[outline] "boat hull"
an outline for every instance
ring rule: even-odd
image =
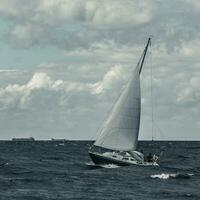
[[[93,162],[98,165],[105,164],[113,164],[121,166],[127,166],[131,164],[127,163],[126,163],[122,161],[113,159],[111,158],[106,157],[102,155],[91,152],[89,152],[89,154]]]
[[[157,162],[148,162],[142,161],[144,162],[139,161],[141,162],[135,160],[131,158],[131,162],[130,160],[126,160],[122,158],[113,157],[95,152],[88,152],[92,160],[96,165],[113,164],[120,166],[138,165],[143,166],[159,166]]]

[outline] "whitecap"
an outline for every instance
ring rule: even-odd
[[[119,165],[111,164],[104,164],[106,165],[101,165],[101,167],[106,168],[116,168],[121,167]]]
[[[165,179],[169,179],[170,177],[174,178],[178,175],[176,174],[169,174],[161,173],[163,174],[158,174],[152,175],[149,177],[154,178]]]
[[[189,178],[195,174],[191,173],[186,174],[176,173],[162,173],[160,174],[156,174],[149,176],[152,178],[164,179],[175,178],[181,178],[185,179]]]
[[[88,162],[86,163],[85,163],[88,167],[92,169],[105,168],[111,169],[120,167],[120,166],[113,164],[95,164],[92,162]]]
[[[85,164],[89,166],[94,166],[96,165],[92,162],[86,162]]]

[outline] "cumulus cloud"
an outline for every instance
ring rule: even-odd
[[[112,64],[121,63],[125,64],[129,63],[134,64],[137,62],[139,56],[142,52],[144,48],[147,39],[143,41],[143,46],[136,45],[132,47],[130,46],[122,45],[118,46],[113,40],[108,40],[101,42],[96,42],[92,44],[91,45],[88,49],[79,49],[68,51],[70,50],[65,51],[64,54],[68,57],[83,57],[94,62],[99,63],[99,62],[104,63],[114,63]]]
[[[20,127],[21,134],[26,135],[27,128],[33,132],[37,130],[37,132],[33,135],[41,135],[37,137],[43,138],[48,137],[40,132],[42,131],[47,132],[53,137],[53,130],[57,131],[61,134],[70,130],[69,137],[73,138],[77,137],[76,133],[83,129],[83,128],[87,123],[88,128],[83,130],[88,133],[84,136],[84,133],[81,138],[88,138],[91,133],[95,135],[97,128],[105,115],[106,112],[102,113],[98,110],[108,110],[113,100],[116,96],[113,94],[108,102],[107,98],[110,91],[116,91],[115,87],[119,87],[119,83],[125,84],[125,82],[119,73],[123,73],[122,66],[114,66],[109,69],[105,75],[95,82],[79,82],[70,80],[55,80],[46,73],[42,72],[36,72],[28,82],[23,84],[11,84],[3,88],[0,88],[0,102],[1,118],[0,123],[3,127],[7,124],[3,122],[8,120],[11,126],[4,129],[11,135],[12,129]],[[96,124],[95,119],[100,122]],[[14,118],[9,117],[12,115]],[[94,121],[94,123],[90,122]]]
[[[14,0],[2,0],[0,6],[0,15],[6,20],[11,22],[9,30],[5,30],[5,36],[10,45],[17,48],[30,48],[34,46],[54,46],[61,49],[64,49],[66,53],[89,50],[100,44],[107,44],[111,41],[114,44],[118,45],[118,49],[124,49],[124,46],[128,48],[135,46],[141,46],[141,44],[149,35],[153,35],[157,45],[165,45],[168,54],[179,50],[184,43],[190,42],[191,38],[195,39],[199,38],[199,25],[198,20],[199,16],[198,12],[191,14],[192,4],[197,8],[198,1],[187,1],[183,2],[178,0],[173,2],[163,3],[165,2],[147,0],[143,1],[135,0],[114,0],[108,1],[104,0],[100,1],[96,0],[73,0],[75,1],[67,0],[37,0],[33,2]],[[163,16],[171,16],[172,20]],[[177,6],[179,9],[177,12]]]
[[[7,34],[7,38],[13,46],[25,48],[37,45],[55,45],[61,48],[67,49],[80,48],[80,47],[87,48],[94,42],[104,40],[104,36],[110,38],[109,34],[113,35],[115,31],[120,33],[123,29],[127,29],[144,24],[150,21],[152,17],[152,6],[150,1],[142,1],[134,0],[136,1],[126,0],[126,2],[120,0],[114,1],[96,1],[86,0],[82,1],[78,0],[73,1],[69,0],[49,1],[45,0],[39,1],[34,1],[34,3],[29,4],[28,2],[16,0],[14,1],[8,1],[2,0],[0,7],[0,14],[8,20],[14,22]]]
[[[30,108],[30,103],[31,105],[32,101],[36,100],[36,104],[37,106],[37,102],[41,104],[42,103],[43,106],[48,105],[48,102],[41,102],[43,99],[39,99],[44,95],[48,93],[46,92],[52,92],[51,96],[55,95],[59,95],[59,92],[64,91],[67,95],[70,91],[77,92],[84,90],[84,86],[78,83],[65,82],[61,80],[57,80],[55,81],[50,78],[47,74],[43,73],[35,73],[32,78],[27,84],[21,85],[16,84],[12,85],[9,85],[5,88],[1,88],[0,92],[1,110],[3,109],[7,109],[14,108],[23,109]],[[45,99],[48,100],[46,97]],[[50,97],[49,94],[48,97]]]
[[[114,66],[105,74],[101,80],[95,83],[81,82],[68,81],[60,80],[54,80],[44,72],[36,72],[33,76],[30,81],[25,84],[21,85],[17,84],[9,85],[4,88],[0,88],[0,109],[3,110],[16,108],[21,109],[31,109],[38,105],[48,107],[50,102],[52,101],[55,103],[55,106],[61,106],[66,105],[69,107],[66,109],[71,109],[70,105],[67,105],[69,99],[74,95],[84,93],[85,96],[88,96],[88,99],[95,94],[95,95],[100,94],[107,91],[108,89],[112,89],[118,86],[123,80],[123,71],[121,66]],[[54,101],[56,99],[57,102]],[[47,95],[47,97],[44,96]],[[66,100],[66,102],[63,101]]]
[[[197,58],[200,53],[200,48],[199,50],[200,44],[200,40],[198,39],[194,39],[196,40],[192,40],[188,42],[182,44],[179,50],[179,52],[181,55],[181,56],[189,58],[193,57],[194,58],[196,57]]]
[[[87,22],[95,25],[100,28],[104,28],[110,26],[114,28],[127,27],[127,25],[133,26],[141,24],[148,22],[151,18],[151,5],[150,1],[140,1],[136,0],[134,1],[126,0],[126,2],[119,0],[116,1],[112,0],[108,2],[104,0],[100,2],[96,0],[90,1],[92,0],[76,0],[72,1],[68,0],[46,0],[36,1],[29,3],[25,1],[21,1],[17,0],[11,1],[2,0],[0,8],[0,11],[7,16],[21,17],[21,15],[25,15],[29,17],[28,20],[30,21],[37,22],[41,21],[47,24],[54,24],[58,22],[68,22],[72,21],[83,22]]]
[[[189,106],[196,106],[196,105],[200,100],[200,92],[199,88],[200,82],[200,76],[193,76],[195,77],[191,77],[185,84],[181,84],[181,87],[177,95],[177,102],[181,104],[182,105],[188,105],[189,103]]]
[[[117,87],[113,87],[113,85],[117,85],[120,86],[118,85],[122,82],[120,80],[124,78],[123,73],[122,67],[117,65],[117,66],[112,67],[111,70],[106,73],[103,78],[102,81],[97,82],[93,84],[89,84],[89,87],[93,90],[91,91],[95,94],[99,94],[102,93],[103,90],[117,88]]]
[[[192,6],[194,10],[199,10],[200,8],[200,2],[197,0],[186,0],[187,3]]]

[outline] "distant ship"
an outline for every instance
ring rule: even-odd
[[[27,137],[29,138],[12,138],[12,141],[34,141],[36,140],[32,137]]]
[[[65,139],[56,139],[52,138],[51,141],[58,142],[65,142],[69,140]]]

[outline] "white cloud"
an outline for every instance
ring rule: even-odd
[[[48,24],[54,24],[60,22],[65,22],[76,21],[89,23],[98,27],[99,28],[119,28],[124,27],[133,26],[145,23],[151,20],[152,15],[151,8],[151,4],[148,0],[142,2],[138,0],[132,1],[128,0],[124,1],[120,0],[110,0],[109,2],[105,0],[100,1],[96,0],[45,0],[37,1],[31,4],[25,1],[17,1],[19,0],[11,1],[7,1],[3,0],[0,8],[3,13],[6,13],[11,15],[20,16],[21,14],[19,7],[21,5],[22,12],[23,16],[25,13],[29,18],[25,20],[36,22],[41,22]],[[29,9],[32,11],[28,13]]]
[[[19,109],[34,109],[35,105],[37,109],[38,104],[43,104],[41,105],[48,108],[49,101],[54,101],[56,98],[55,106],[59,107],[64,104],[67,106],[67,99],[75,94],[81,95],[81,93],[88,95],[88,98],[94,94],[99,94],[108,89],[112,89],[116,87],[123,78],[123,71],[121,66],[114,66],[105,74],[102,80],[95,83],[81,82],[68,81],[60,80],[54,80],[47,75],[46,73],[42,72],[36,72],[33,76],[30,81],[25,84],[21,85],[17,84],[9,85],[4,88],[0,88],[0,109],[3,110],[16,108]],[[42,102],[43,100],[47,100],[47,102]],[[47,98],[43,99],[46,94]],[[66,102],[62,102],[65,98]],[[54,99],[47,99],[49,97]],[[67,108],[70,109],[70,106]]]
[[[109,89],[118,88],[115,86],[114,88],[114,84],[115,85],[119,86],[124,77],[123,70],[122,71],[122,66],[117,65],[113,67],[112,66],[111,70],[106,73],[101,81],[97,82],[93,84],[89,84],[89,88],[90,86],[92,90],[92,93],[96,94],[100,94],[101,93],[105,90]]]
[[[6,1],[4,0],[0,6],[0,13],[8,20],[13,22],[8,33],[6,33],[7,38],[13,46],[24,48],[31,47],[35,45],[54,45],[66,49],[87,48],[95,42],[102,41],[106,34],[109,40],[110,34],[115,34],[116,31],[120,33],[124,29],[129,29],[149,22],[152,18],[152,3],[149,1],[142,1],[137,0],[133,1],[127,0],[125,2],[121,0],[102,1],[94,0],[73,0],[75,1],[68,0],[50,1],[44,0],[29,4],[29,2],[16,0],[14,1]]]
[[[125,64],[130,63],[132,64],[137,62],[144,48],[145,44],[146,41],[143,42],[143,46],[136,46],[132,47],[124,45],[117,45],[114,41],[109,40],[105,41],[92,43],[89,49],[79,49],[68,51],[64,51],[64,54],[68,57],[83,57],[85,58],[94,60],[95,57],[95,62],[108,63],[121,63]]]
[[[67,132],[70,138],[79,138],[79,136],[74,134],[79,132],[83,132],[82,139],[88,138],[90,134],[96,135],[97,126],[99,126],[106,112],[101,113],[100,110],[107,110],[115,97],[114,92],[120,90],[118,83],[123,82],[121,79],[120,73],[122,69],[120,66],[114,66],[103,76],[101,81],[95,80],[98,82],[86,82],[80,79],[80,82],[70,80],[54,80],[47,74],[43,72],[36,72],[28,82],[23,84],[10,84],[4,88],[0,88],[0,103],[1,117],[0,124],[10,136],[12,133],[12,129],[15,129],[14,133],[18,134],[18,129],[20,126],[20,134],[26,136],[31,131],[35,135],[39,134],[38,138],[46,138],[56,131],[58,135]],[[98,84],[101,89],[98,93],[96,92],[97,88],[90,86]],[[107,99],[108,95],[111,95],[111,101]],[[6,121],[9,121],[10,126],[6,125]],[[113,90],[113,94],[109,92]]]
[[[85,8],[86,10],[86,19],[89,21],[93,22],[96,26],[104,29],[105,28],[128,28],[128,27],[140,25],[146,23],[151,20],[152,16],[151,9],[151,5],[149,1],[144,2],[138,1],[125,1],[127,2],[116,0],[118,1],[110,1],[108,4],[108,1],[104,1],[98,2],[100,1],[93,2],[95,1],[90,1],[86,2]]]
[[[31,130],[36,130],[34,127],[40,127],[46,134],[48,128],[57,131],[52,126],[60,125],[60,131],[62,134],[66,131],[70,131],[72,135],[69,137],[74,138],[79,137],[73,134],[77,133],[80,138],[90,138],[90,135],[95,135],[97,129],[101,124],[111,106],[121,91],[128,79],[129,73],[133,67],[129,65],[125,66],[121,65],[108,66],[100,64],[96,66],[92,65],[84,66],[61,66],[57,63],[44,63],[39,66],[38,72],[34,73],[30,80],[22,84],[12,84],[0,89],[0,108],[2,112],[2,117],[8,120],[10,115],[19,113],[18,119],[23,121],[18,122],[13,119],[14,127],[19,125],[23,127],[22,123],[26,123],[28,127],[24,127],[24,132],[31,127],[30,121],[34,121],[35,125]],[[157,124],[160,124],[162,130],[167,128],[166,124],[170,125],[172,134],[168,137],[173,136],[174,131],[184,131],[184,126],[176,128],[175,123],[182,124],[189,112],[191,116],[198,116],[197,111],[192,110],[199,106],[199,101],[200,95],[198,89],[200,82],[199,77],[180,69],[177,71],[174,67],[177,63],[170,62],[163,56],[160,63],[153,63],[157,66],[154,70],[154,75],[153,84],[155,116]],[[143,68],[143,75],[141,83],[142,90],[143,106],[141,121],[141,134],[142,138],[150,137],[147,133],[150,126],[151,107],[150,94],[150,66],[148,65]],[[61,76],[55,73],[60,71],[64,75],[65,79],[55,78]],[[38,129],[38,134],[45,138],[45,136]],[[87,131],[82,137],[78,132]],[[184,105],[187,105],[184,110],[179,107]],[[45,126],[41,123],[45,123]]]
[[[181,104],[181,105],[185,105],[189,104],[191,106],[196,106],[200,101],[200,92],[199,88],[200,84],[200,76],[193,76],[195,77],[191,77],[187,82],[186,80],[185,84],[182,84],[180,89],[177,95],[177,102]]]
[[[16,0],[1,0],[0,5],[0,13],[6,16],[7,17],[17,17],[21,15],[21,16],[30,14],[31,11],[31,14],[34,10],[33,9],[36,5],[38,1],[33,1],[28,3],[26,0],[20,0],[22,1]]]
[[[37,101],[41,103],[40,96],[41,95],[45,94],[45,92],[51,91],[53,96],[53,94],[63,90],[65,92],[75,91],[77,92],[83,89],[84,89],[82,85],[78,83],[68,83],[61,80],[57,80],[55,81],[50,78],[47,74],[43,73],[35,73],[32,78],[27,84],[21,85],[16,84],[12,85],[8,85],[6,88],[2,88],[1,87],[0,92],[1,110],[13,108],[22,109],[29,109],[29,104],[32,104],[31,100],[35,100],[35,98],[39,98],[34,102],[37,106]],[[47,103],[48,106],[48,102],[42,102],[43,106]],[[39,94],[39,96],[37,92],[40,91]]]
[[[92,0],[38,0],[31,2],[23,0],[1,0],[0,9],[0,15],[11,22],[9,30],[5,34],[8,40],[12,46],[20,48],[29,48],[33,46],[42,46],[51,45],[68,51],[84,49],[90,49],[94,44],[101,43],[105,41],[113,41],[118,45],[134,46],[139,44],[150,35],[155,35],[155,41],[161,45],[165,43],[168,53],[172,52],[178,48],[184,43],[192,39],[199,38],[199,31],[198,14],[192,14],[188,6],[189,2],[193,5],[198,5],[198,1],[193,0],[191,1],[179,1],[164,3],[159,1],[143,0],[145,1],[135,0]],[[170,16],[175,20],[169,20],[166,16]],[[177,6],[179,9],[177,12]]]
[[[199,10],[200,8],[200,4],[199,0],[186,0],[187,3],[192,6],[195,10]]]
[[[194,40],[192,40],[188,42],[187,41],[182,43],[182,44],[179,50],[181,55],[185,57],[198,57],[199,54],[200,56],[200,40],[198,39]]]

